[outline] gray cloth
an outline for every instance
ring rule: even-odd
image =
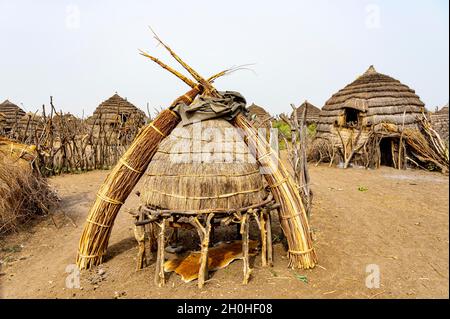
[[[219,92],[221,96],[220,98],[212,97],[198,96],[190,106],[183,103],[178,104],[173,110],[179,114],[181,118],[182,126],[185,126],[197,122],[218,118],[223,118],[229,121],[231,121],[238,113],[246,111],[246,100],[240,93],[231,91]]]

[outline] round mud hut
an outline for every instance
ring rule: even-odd
[[[371,65],[366,72],[344,88],[332,96],[325,104],[321,110],[317,128],[317,139],[321,141],[326,140],[337,152],[345,168],[351,163],[368,167],[376,167],[383,165],[396,167],[400,164],[403,168],[407,152],[404,143],[400,146],[402,139],[402,130],[418,130],[419,117],[425,112],[425,105],[411,88],[391,77],[377,72]]]
[[[5,118],[5,122],[4,129],[5,133],[9,133],[14,127],[20,119],[20,118],[26,114],[25,111],[20,108],[20,107],[13,103],[8,100],[5,100],[4,102],[0,104],[0,113],[4,113],[3,114]]]
[[[291,115],[291,119],[295,119],[294,118],[296,114],[298,120],[300,120],[302,116],[305,109],[306,107],[306,117],[305,121],[307,126],[311,125],[312,124],[317,124],[319,120],[320,110],[320,109],[312,104],[306,100],[305,101],[304,103],[303,103],[293,111]]]

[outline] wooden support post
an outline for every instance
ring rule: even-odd
[[[142,269],[147,266],[147,262],[145,246],[145,228],[144,226],[140,226],[134,225],[134,234],[135,238],[138,243],[138,251],[137,260],[136,271],[138,271]],[[139,212],[135,217],[135,221],[138,222],[138,221],[142,221],[144,217],[143,216],[141,212]]]
[[[165,226],[166,220],[163,216],[163,218],[161,218],[160,223],[154,222],[159,226],[159,230],[157,242],[157,256],[156,267],[155,280],[155,284],[161,287],[165,285],[164,262],[165,239]]]
[[[265,209],[263,209],[259,214],[259,221],[261,240],[262,247],[261,250],[261,255],[262,267],[266,267],[267,265],[267,231],[265,213]]]
[[[136,271],[140,270],[147,266],[145,248],[145,233],[144,226],[134,226],[134,231],[135,239],[137,240],[138,244],[138,249],[137,262]]]
[[[243,252],[244,274],[243,284],[248,284],[249,278],[250,278],[251,270],[249,264],[249,216],[246,212],[242,217],[241,222],[242,247]]]
[[[198,287],[203,289],[205,282],[208,278],[208,252],[210,239],[211,227],[211,222],[214,216],[214,213],[212,213],[207,216],[204,227],[197,218],[199,217],[192,217],[189,222],[196,228],[200,238],[201,244],[201,250],[200,265],[198,277]]]
[[[265,223],[266,227],[267,250],[267,264],[269,267],[273,267],[273,252],[272,237],[271,222],[271,218],[270,211],[264,211],[264,212],[266,219]]]

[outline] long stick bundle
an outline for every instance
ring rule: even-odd
[[[108,176],[98,192],[97,197],[89,213],[79,244],[78,254],[76,263],[80,269],[87,269],[93,266],[101,264],[106,251],[111,233],[114,220],[121,207],[145,171],[152,158],[156,151],[159,144],[176,126],[180,120],[177,114],[169,110],[163,110],[152,123],[143,128],[130,147],[125,153]],[[189,104],[195,97],[200,92],[201,88],[195,88],[176,100],[172,105],[182,102]]]
[[[295,268],[306,269],[313,268],[317,262],[316,254],[312,245],[312,240],[305,208],[295,183],[277,155],[272,149],[264,137],[257,135],[256,131],[243,114],[239,114],[235,119],[234,124],[245,132],[244,139],[254,153],[253,154],[260,164],[270,170],[270,174],[264,175],[270,186],[277,202],[281,205],[280,216],[280,220],[283,231],[288,241],[289,250],[288,254],[289,258],[289,267]]]

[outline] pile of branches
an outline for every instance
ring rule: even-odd
[[[39,172],[36,167],[37,154],[35,148],[26,145],[13,142],[0,137],[0,236],[5,234],[15,229],[18,225],[23,224],[38,215],[43,215],[48,214],[53,207],[60,201],[55,191],[51,189],[46,180]]]
[[[449,174],[449,151],[448,147],[437,132],[432,126],[430,122],[425,115],[418,118],[419,122],[419,131],[411,129],[405,129],[403,133],[405,139],[407,143],[411,148],[412,153],[416,159],[425,164],[430,168],[436,168],[445,174]],[[412,158],[408,160],[415,162]],[[423,166],[418,164],[417,164],[419,166]]]

